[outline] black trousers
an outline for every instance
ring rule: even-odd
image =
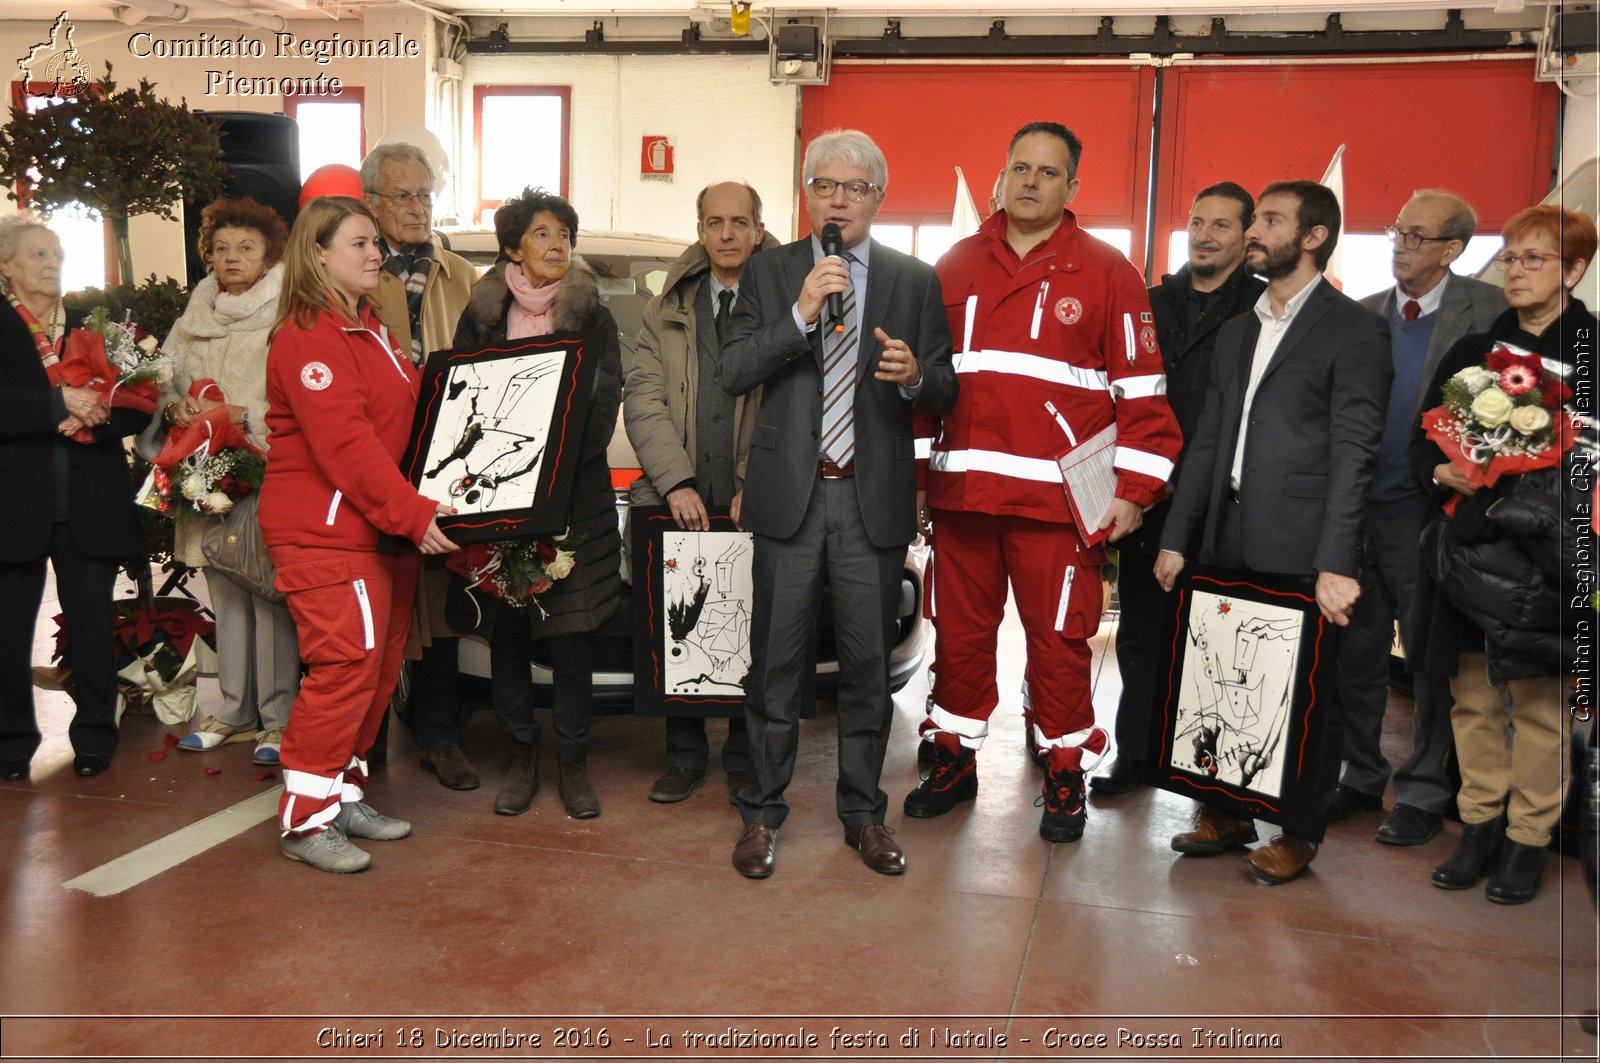
[[[552,668],[552,720],[560,760],[568,764],[584,762],[590,741],[593,678],[594,634],[586,632],[557,636],[541,641]],[[510,737],[528,744],[538,744],[542,730],[535,716],[531,669],[533,646],[524,618],[513,608],[501,608],[491,634],[491,699],[497,720]]]
[[[435,638],[423,651],[420,659],[412,663],[411,710],[410,728],[419,745],[426,749],[460,745],[459,726],[462,708],[459,690],[458,638]]]
[[[72,670],[75,714],[68,733],[75,753],[110,758],[117,747],[114,617],[113,589],[119,565],[117,560],[86,555],[78,549],[66,520],[52,524],[49,555],[25,561],[0,563],[0,760],[30,760],[42,740],[35,717],[31,669],[33,635],[43,596],[47,559],[55,571],[57,591],[69,640],[64,664]]]
[[[1338,786],[1343,757],[1344,737],[1343,709],[1340,703],[1337,663],[1343,642],[1343,628],[1330,624],[1326,644],[1336,663],[1329,681],[1321,692],[1325,699],[1323,710],[1315,714],[1312,726],[1316,728],[1320,754],[1306,770],[1314,795],[1309,828],[1293,832],[1293,836],[1315,843],[1322,842],[1328,821],[1328,811]],[[1218,526],[1217,553],[1209,562],[1225,567],[1247,572],[1253,571],[1243,553],[1237,503],[1223,502],[1226,507]]]
[[[706,728],[707,720],[699,717],[666,717],[665,722],[666,744],[666,763],[668,768],[680,768],[703,773],[708,765],[710,751]],[[725,774],[750,771],[750,756],[748,732],[744,718],[740,716],[728,719],[728,732],[721,751],[721,763]]]
[[[1123,687],[1114,724],[1116,754],[1120,765],[1145,765],[1152,721],[1161,710],[1166,693],[1170,663],[1170,627],[1176,596],[1162,590],[1154,575],[1155,557],[1122,550],[1118,573],[1118,597],[1120,609],[1116,639],[1116,656]]]

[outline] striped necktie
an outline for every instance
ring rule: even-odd
[[[854,449],[853,400],[858,358],[858,328],[855,311],[856,294],[853,284],[843,292],[843,329],[826,333],[824,344],[824,397],[822,419],[822,455],[840,467],[851,464]],[[845,253],[847,268],[856,261],[853,255]]]

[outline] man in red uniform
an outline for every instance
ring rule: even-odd
[[[1012,139],[1003,184],[1003,208],[942,258],[937,268],[958,352],[959,400],[944,417],[929,460],[927,500],[935,530],[936,576],[933,583],[937,665],[932,704],[921,734],[935,749],[928,778],[904,800],[907,816],[938,816],[977,794],[976,756],[997,701],[995,648],[1009,584],[1025,629],[1034,737],[1047,756],[1041,836],[1053,842],[1074,842],[1084,830],[1083,778],[1107,752],[1108,735],[1094,724],[1087,639],[1097,630],[1101,610],[1101,546],[1089,546],[1073,524],[1057,456],[1115,422],[1115,499],[1100,526],[1112,542],[1138,527],[1143,509],[1160,498],[1182,440],[1165,396],[1165,380],[1144,281],[1123,255],[1082,231],[1067,206],[1078,190],[1079,139],[1059,123],[1025,125]]]

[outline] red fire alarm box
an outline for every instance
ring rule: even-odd
[[[642,137],[641,175],[669,175],[673,173],[673,148],[668,137],[660,135],[646,135]]]

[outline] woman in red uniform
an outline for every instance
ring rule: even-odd
[[[419,556],[378,553],[380,533],[404,537],[428,554],[456,549],[440,531],[435,518],[452,510],[420,495],[397,468],[409,436],[421,378],[372,312],[369,297],[378,284],[381,255],[375,221],[367,207],[355,199],[323,196],[304,207],[289,237],[280,305],[267,360],[268,423],[273,455],[262,490],[259,521],[297,628],[302,659],[308,666],[280,749],[284,781],[280,810],[283,855],[323,870],[348,873],[366,869],[371,858],[348,839],[398,839],[410,833],[410,824],[381,815],[363,802],[367,768],[361,755],[374,741],[401,667]]]

